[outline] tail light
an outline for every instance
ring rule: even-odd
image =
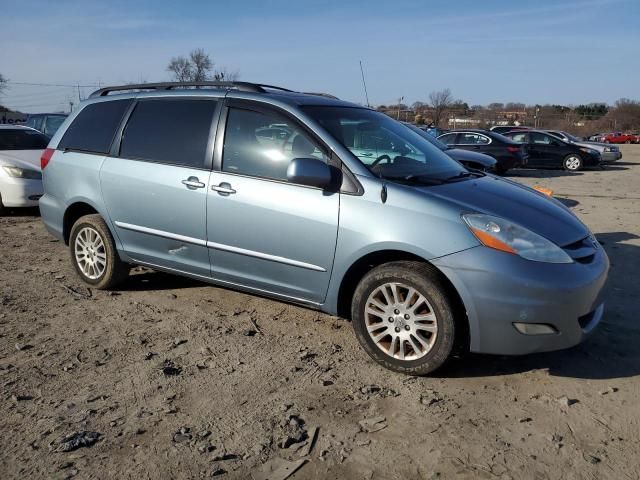
[[[508,146],[506,147],[508,152],[514,154],[512,153],[517,153],[521,151],[521,147],[517,146]]]
[[[56,149],[48,148],[44,150],[40,160],[41,170],[44,170],[45,168],[48,164]]]

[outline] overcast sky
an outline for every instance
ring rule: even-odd
[[[612,103],[620,97],[640,98],[640,0],[541,0],[525,2],[489,0],[409,1],[284,0],[204,1],[132,1],[0,0],[0,72],[12,82],[0,103],[29,112],[68,109],[69,100],[77,101],[77,88],[18,85],[18,83],[76,84],[87,85],[169,80],[166,65],[171,58],[202,46],[217,64],[239,72],[241,80],[273,84],[306,91],[325,91],[354,102],[365,102],[358,61],[363,60],[371,104],[393,103],[403,96],[405,103],[426,99],[430,91],[450,87],[454,96],[472,104],[508,102],[576,104],[597,101]],[[88,95],[93,87],[81,88],[81,95]]]

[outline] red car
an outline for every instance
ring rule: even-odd
[[[616,143],[614,144],[627,143],[625,144],[633,143],[637,141],[635,135],[627,134],[620,132],[616,132],[605,135],[603,139],[604,143]]]

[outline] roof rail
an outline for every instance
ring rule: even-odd
[[[285,88],[269,85],[246,82],[228,81],[202,81],[198,82],[171,82],[151,83],[135,84],[107,87],[97,90],[91,94],[89,98],[105,96],[112,92],[132,90],[169,90],[179,88],[202,87],[232,88],[242,91],[261,93],[266,93],[268,89],[273,89],[288,92],[292,91]]]

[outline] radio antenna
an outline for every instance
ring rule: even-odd
[[[361,59],[359,62],[362,78],[363,85],[366,99],[367,107],[370,107],[370,105],[367,90],[364,73]]]

